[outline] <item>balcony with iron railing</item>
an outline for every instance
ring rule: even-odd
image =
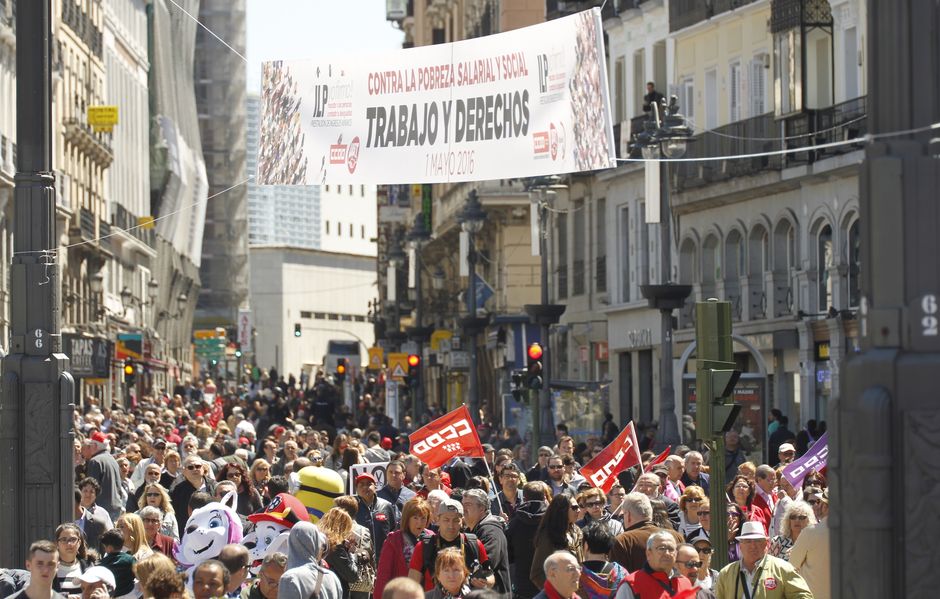
[[[67,26],[87,45],[91,53],[100,58],[103,56],[103,35],[101,30],[87,13],[76,0],[62,0],[62,21]]]
[[[563,17],[596,7],[602,7],[601,15],[603,20],[615,17],[622,11],[638,7],[645,0],[546,0],[546,20],[551,20]]]
[[[747,5],[758,0],[669,0],[669,24],[671,33],[710,19],[721,14]]]
[[[65,141],[75,146],[86,154],[103,169],[109,167],[114,158],[111,143],[111,133],[95,132],[91,126],[76,117],[64,118],[64,133]]]
[[[122,204],[114,204],[111,216],[111,226],[127,235],[132,236],[153,248],[155,242],[153,229],[146,229],[139,226],[138,218],[124,207]]]

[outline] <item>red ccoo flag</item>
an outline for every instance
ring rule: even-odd
[[[642,463],[633,422],[631,421],[611,444],[581,468],[580,473],[594,486],[600,488],[607,494],[615,482],[618,473],[628,468]]]
[[[410,435],[410,452],[431,468],[437,468],[455,457],[485,457],[482,444],[472,421],[470,413],[466,406],[462,406],[421,428]]]
[[[651,460],[647,465],[644,471],[649,473],[655,465],[663,463],[670,454],[671,448],[670,444],[663,452]]]

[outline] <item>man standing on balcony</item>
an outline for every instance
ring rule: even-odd
[[[655,83],[651,81],[646,84],[647,93],[644,97],[643,110],[647,114],[649,118],[654,118],[652,104],[661,104],[665,98],[664,95],[659,92],[655,89]]]

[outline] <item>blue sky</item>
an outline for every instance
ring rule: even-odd
[[[260,65],[264,60],[307,58],[323,54],[356,54],[400,48],[404,34],[385,19],[385,0],[247,0],[247,86],[250,91],[260,92]]]

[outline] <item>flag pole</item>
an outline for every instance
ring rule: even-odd
[[[497,505],[499,509],[501,514],[505,514],[506,511],[499,497],[499,492],[495,489],[497,489],[492,473],[487,462],[484,455],[483,461],[488,473],[488,477],[491,483],[491,487],[494,491],[497,501]]]

